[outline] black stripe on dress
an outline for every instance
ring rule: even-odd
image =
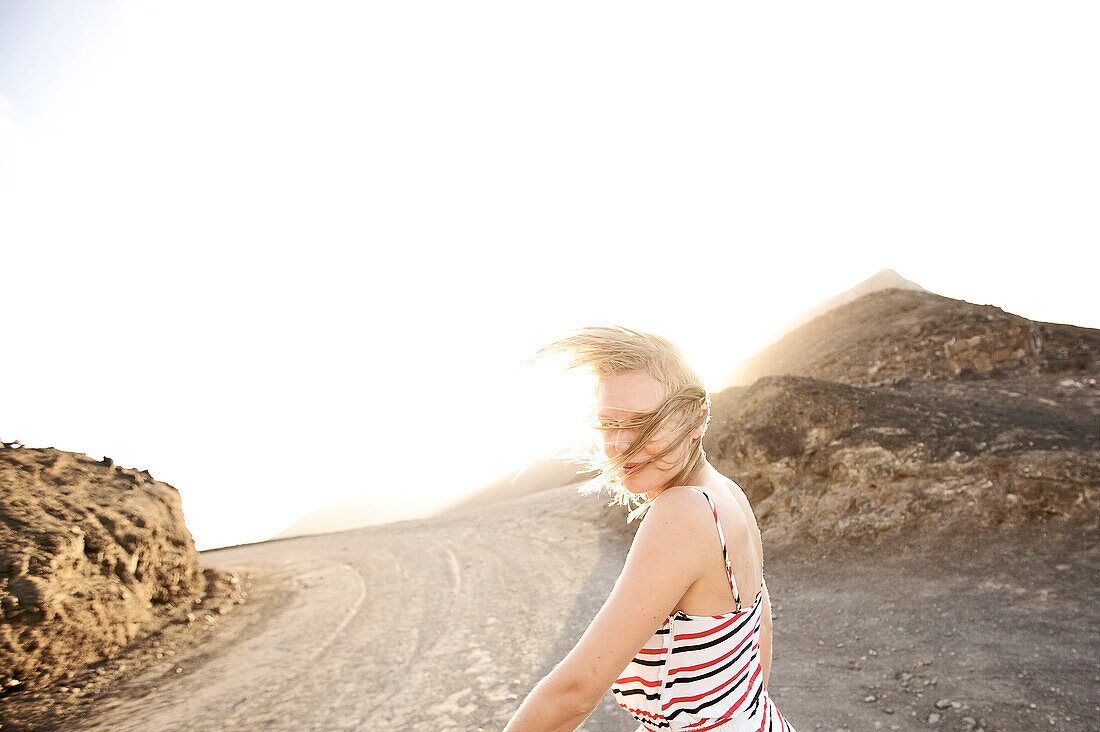
[[[755,613],[750,613],[748,617],[739,624],[732,630],[718,638],[702,644],[687,646],[674,647],[671,653],[678,653],[706,649],[723,642],[736,635],[752,618]]]
[[[749,677],[750,668],[746,670],[743,676],[732,684],[725,692],[693,709],[683,708],[677,709],[665,717],[670,720],[682,712],[694,715],[696,715],[701,711],[718,703],[737,690],[743,681]]]
[[[660,698],[660,692],[652,694],[646,693],[645,689],[635,689],[626,691],[622,691],[616,688],[612,689],[614,694],[624,697],[642,694],[646,700],[653,701]]]
[[[756,693],[747,707],[749,711],[747,716],[752,717],[756,712],[759,707],[762,692],[764,688],[762,680],[759,685]],[[765,714],[767,713],[765,709]]]
[[[643,666],[659,666],[663,665],[664,661],[664,656],[656,660],[645,660],[635,657],[631,662]]]
[[[666,685],[671,687],[678,683],[688,683],[708,678],[726,670],[740,661],[744,654],[752,649],[752,644],[746,643],[744,648],[737,654],[723,665],[717,668],[697,676],[679,676]]]

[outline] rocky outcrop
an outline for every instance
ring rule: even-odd
[[[6,687],[42,684],[73,669],[106,657],[127,645],[151,619],[193,593],[202,590],[203,579],[194,542],[185,525],[178,491],[143,471],[119,468],[108,457],[101,461],[51,448],[35,449],[10,444],[0,448],[0,646],[0,667]]]
[[[952,531],[1014,525],[1053,517],[1094,525],[1100,521],[1100,366],[1100,330],[1034,322],[989,306],[978,306],[925,292],[889,290],[873,293],[807,323],[742,366],[742,376],[758,375],[750,386],[734,386],[713,396],[713,418],[704,444],[713,463],[745,489],[765,530],[776,540],[865,540],[886,532],[919,527]]]
[[[1096,428],[1100,411],[1100,393],[1093,378],[1031,377],[1011,381],[945,385],[913,383],[894,387],[859,387],[805,377],[782,376],[762,378],[751,387],[724,394],[705,442],[713,463],[747,492],[762,526],[776,539],[865,540],[887,531],[929,526],[952,531],[1016,524],[1050,516],[1096,523],[1100,504],[1100,435]]]

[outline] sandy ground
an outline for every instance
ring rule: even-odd
[[[249,578],[249,600],[224,617],[181,626],[118,659],[125,671],[109,665],[105,682],[56,702],[44,729],[151,730],[275,729],[280,730],[499,730],[534,683],[570,649],[609,592],[632,538],[619,513],[566,487],[460,515],[205,552],[201,562]],[[769,546],[765,536],[767,577],[775,611],[775,656],[769,692],[797,729],[1100,729],[1100,644],[1098,640],[1098,532],[1052,521],[1009,534],[941,536],[931,532],[855,546]],[[609,694],[581,729],[627,732],[635,727]]]

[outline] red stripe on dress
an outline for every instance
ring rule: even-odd
[[[709,725],[705,727],[688,727],[682,728],[686,730],[690,729],[693,732],[707,732],[707,730],[711,730],[725,725],[728,719],[725,715],[717,721],[713,720],[706,720],[702,722]]]
[[[683,639],[693,639],[707,636],[728,627],[738,619],[739,615],[751,611],[751,607],[734,615],[727,621],[709,630],[693,633],[677,634],[673,637],[676,642]]]
[[[740,705],[748,695],[753,688],[753,684],[760,671],[759,667],[750,680],[748,688],[745,692],[732,707],[719,717],[715,719],[702,720],[694,724],[685,726],[683,730],[691,730],[691,732],[703,732],[723,725],[735,712],[739,711]],[[708,724],[710,726],[702,727],[698,725]]]
[[[788,724],[786,723],[777,707],[775,706],[774,711],[780,722],[780,726],[781,730],[785,730]]]
[[[728,710],[719,717],[714,719],[703,720],[687,726],[682,729],[686,730],[691,730],[691,732],[704,732],[724,725],[737,709],[735,707]],[[709,726],[703,727],[698,726],[705,724]]]
[[[771,704],[767,703],[770,701],[768,699],[764,699],[764,713],[762,716],[761,726],[758,728],[757,732],[763,732],[770,719]]]
[[[620,705],[623,709],[632,714],[638,714],[653,718],[658,721],[664,721],[662,717],[656,714],[637,709],[633,709],[624,705]]]
[[[731,708],[729,714],[731,714],[740,707],[741,703],[746,699],[750,691],[752,690],[754,682],[761,672],[762,666],[758,665],[756,670],[751,679],[749,680],[748,687],[745,692],[734,704]]]
[[[725,724],[727,720],[725,714],[724,716],[716,719],[705,719],[691,724],[684,727],[683,730],[691,730],[691,732],[703,732]],[[704,727],[699,725],[709,725]]]
[[[744,638],[732,649],[724,655],[713,660],[691,666],[680,667],[675,669],[672,669],[667,672],[669,676],[673,676],[682,672],[687,672],[699,670],[720,663],[734,654],[751,638],[751,634]]]
[[[670,700],[666,703],[662,704],[662,711],[666,709],[674,703],[685,702],[693,702],[715,693],[732,683],[751,665],[753,658],[723,683],[711,690],[691,697],[678,697]]]
[[[633,682],[637,682],[645,686],[651,687],[660,686],[660,680],[647,680],[641,677],[635,676],[633,677],[627,677],[616,679],[614,683],[617,685]]]

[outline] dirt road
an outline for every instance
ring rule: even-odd
[[[292,730],[500,729],[531,686],[571,647],[610,589],[629,544],[629,534],[606,530],[611,517],[598,501],[572,501],[555,508],[537,495],[471,521],[463,518],[406,523],[324,536],[299,538],[203,553],[203,564],[250,574],[261,584],[249,609],[226,617],[208,640],[137,677],[97,704],[83,730],[272,728]],[[628,720],[609,698],[589,723],[592,729],[629,729]]]
[[[610,590],[632,538],[619,513],[566,488],[461,515],[205,552],[204,564],[251,574],[255,588],[248,603],[220,620],[204,640],[151,665],[85,705],[86,722],[63,727],[92,730],[272,729],[285,730],[499,730],[534,683],[571,648]],[[1100,728],[1097,534],[1049,524],[1022,535],[896,538],[862,546],[769,548],[766,568],[776,616],[775,654],[770,691],[797,729],[879,729],[1092,730]],[[581,729],[613,732],[635,728],[609,695]]]

